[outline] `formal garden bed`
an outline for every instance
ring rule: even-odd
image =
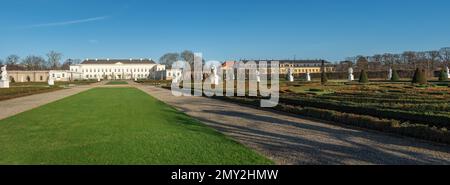
[[[279,105],[272,109],[295,114],[325,120],[338,123],[371,129],[450,144],[450,134],[448,130],[450,127],[450,87],[441,85],[449,83],[443,82],[430,83],[426,85],[415,85],[405,82],[401,83],[397,82],[394,83],[381,81],[364,84],[352,82],[351,83],[338,81],[330,82],[325,85],[315,82],[290,82],[280,81],[280,98]],[[238,103],[259,106],[261,97],[254,97],[246,96],[244,97],[213,97],[215,98]]]
[[[136,83],[147,85],[151,85],[162,86],[170,85],[172,81],[170,80],[137,80]]]
[[[58,86],[54,86],[48,87],[50,86],[32,87],[22,87],[18,86],[20,87],[12,87],[8,88],[0,89],[0,101],[10,99],[26,96],[30,95],[43,93],[50,92],[62,89],[64,88]]]
[[[125,81],[124,81],[110,81],[105,84],[107,85],[125,85],[129,83]]]

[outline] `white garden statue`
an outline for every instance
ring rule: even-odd
[[[260,77],[260,73],[257,69],[256,72],[256,80],[259,84],[260,80],[261,82]]]
[[[354,81],[353,69],[351,66],[348,70],[348,80],[350,81]]]
[[[217,69],[215,65],[214,64],[211,68],[212,73],[210,77],[210,80],[211,84],[218,85],[219,85],[219,75],[217,75]]]
[[[0,78],[1,76],[0,83],[0,88],[9,88],[9,79],[7,73],[6,67],[8,66],[4,65],[5,66],[1,67],[1,71]]]
[[[49,73],[48,84],[49,86],[53,86],[54,84],[54,80],[53,76],[54,74],[50,72]]]
[[[179,73],[176,72],[172,75],[174,75],[174,77],[172,81],[172,83],[178,83],[182,81],[182,75]]]
[[[388,76],[387,80],[391,80],[393,75],[393,71],[391,67],[388,72]]]
[[[306,77],[306,81],[310,82],[311,81],[311,77],[310,72],[307,72]]]
[[[289,82],[293,82],[294,81],[293,70],[294,69],[290,68],[289,67],[288,72],[286,77]]]
[[[450,79],[450,72],[449,67],[446,67],[446,71],[448,79]]]

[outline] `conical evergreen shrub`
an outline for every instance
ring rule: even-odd
[[[412,83],[417,84],[426,84],[427,82],[426,76],[426,72],[423,70],[419,70],[421,69],[417,68],[414,74],[412,81]]]
[[[367,74],[365,70],[362,70],[360,75],[359,82],[362,83],[369,83],[368,75]]]
[[[324,84],[328,82],[328,78],[325,72],[323,71],[322,70],[321,77],[321,83]]]
[[[448,78],[447,74],[444,69],[442,69],[439,74],[439,81],[444,81],[448,80]]]
[[[393,81],[399,81],[400,79],[399,75],[398,74],[397,70],[393,69],[392,76],[390,80]]]

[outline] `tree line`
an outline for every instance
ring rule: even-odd
[[[37,55],[29,55],[23,58],[17,55],[13,54],[8,56],[4,59],[0,59],[0,65],[8,65],[8,70],[69,70],[70,65],[77,64],[82,61],[78,59],[68,59],[61,63],[62,58],[63,54],[55,51],[51,51],[47,53],[45,58],[41,56]]]
[[[393,68],[405,70],[414,70],[418,68],[431,72],[444,68],[450,64],[450,47],[446,47],[439,50],[425,51],[406,51],[402,53],[398,54],[389,53],[381,54],[377,54],[370,56],[363,56],[361,55],[353,57],[349,57],[344,61],[340,62],[336,67],[336,71],[347,71],[349,67],[353,67],[357,70],[362,70],[379,71],[388,70],[389,68]]]

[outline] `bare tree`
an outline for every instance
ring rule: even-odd
[[[160,56],[159,63],[165,65],[168,69],[172,64],[180,59],[180,54],[176,53],[166,53],[168,54],[164,54],[161,58]]]
[[[403,60],[404,64],[407,64],[407,66],[413,66],[413,69],[417,68],[416,52],[412,51],[405,51],[402,55]]]
[[[80,64],[81,62],[81,60],[79,59],[68,59],[62,64],[61,69],[64,70],[69,70],[71,65],[73,65]]]
[[[17,55],[8,55],[10,56],[6,57],[6,64],[9,65],[17,65],[19,63],[20,59],[21,58]]]
[[[436,66],[439,61],[440,54],[439,51],[434,50],[432,51],[428,51],[427,54],[431,62],[431,67],[434,71],[436,68]]]
[[[52,69],[57,69],[59,68],[61,64],[60,63],[61,57],[62,59],[62,54],[55,51],[51,51],[47,54],[48,59],[48,63],[47,66]]]
[[[22,65],[28,70],[40,70],[45,69],[45,59],[39,56],[29,55],[31,56],[28,56],[22,60]]]
[[[194,53],[192,51],[186,50],[182,52],[180,56],[181,56],[182,59],[187,62],[192,66],[193,66],[194,60]]]
[[[369,63],[367,59],[367,57],[363,56],[357,56],[356,67],[357,65],[358,70],[363,70],[361,69],[369,70],[367,69],[368,67],[368,63]]]
[[[450,62],[450,47],[448,47],[440,49],[440,57],[442,61],[444,66],[448,66]]]

